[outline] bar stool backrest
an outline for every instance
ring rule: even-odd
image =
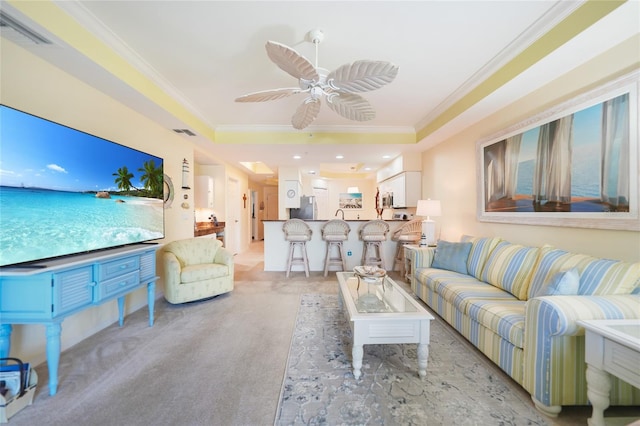
[[[349,224],[345,221],[340,219],[334,219],[330,220],[324,224],[321,229],[322,238],[326,241],[344,241],[348,239],[348,235],[350,232],[350,228]]]
[[[307,241],[311,240],[312,233],[311,229],[307,223],[300,219],[288,219],[283,225],[283,231],[285,235],[285,240],[290,241]]]
[[[361,226],[359,231],[360,235],[360,239],[363,241],[384,241],[387,239],[387,235],[389,231],[389,224],[382,220],[376,219],[378,220],[372,220],[365,223]]]
[[[392,241],[403,242],[419,242],[421,237],[422,231],[422,219],[413,219],[406,223],[400,227],[393,233],[392,237]]]

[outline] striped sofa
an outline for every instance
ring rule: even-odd
[[[587,405],[584,330],[576,324],[576,320],[640,318],[640,263],[629,263],[576,254],[548,246],[530,247],[513,244],[496,237],[465,237],[458,243],[439,243],[438,248],[417,248],[407,253],[411,260],[411,286],[416,295],[532,395],[535,406],[546,415],[556,417],[564,405]],[[640,405],[640,390],[613,378],[611,390],[611,405]],[[549,284],[565,280],[567,271],[575,274],[573,293],[545,295]],[[442,260],[450,247],[467,249],[455,254],[463,259],[462,268],[443,269]]]

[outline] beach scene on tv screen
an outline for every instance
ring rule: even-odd
[[[155,156],[6,107],[0,106],[0,239],[0,266],[4,266],[159,239],[164,237],[163,182],[163,160]]]

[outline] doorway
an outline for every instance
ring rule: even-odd
[[[239,226],[241,209],[240,205],[242,202],[240,195],[239,185],[239,181],[232,178],[228,178],[228,183],[227,187],[228,195],[227,200],[231,201],[227,205],[227,218],[225,226],[225,244],[227,249],[235,255],[237,254],[240,246],[240,231]]]

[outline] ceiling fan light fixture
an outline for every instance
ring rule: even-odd
[[[320,109],[320,99],[325,96],[330,109],[345,118],[355,121],[367,121],[375,118],[375,111],[368,101],[356,93],[379,89],[394,80],[398,72],[398,66],[389,62],[365,60],[361,60],[346,64],[331,72],[318,66],[318,46],[324,38],[324,31],[316,29],[307,32],[307,40],[312,42],[316,49],[316,62],[315,66],[307,59],[291,48],[277,42],[269,41],[265,45],[269,58],[280,68],[298,80],[299,88],[285,88],[251,93],[237,98],[235,102],[259,102],[278,99],[301,93],[309,93],[292,118],[294,128],[303,129],[316,119]]]

